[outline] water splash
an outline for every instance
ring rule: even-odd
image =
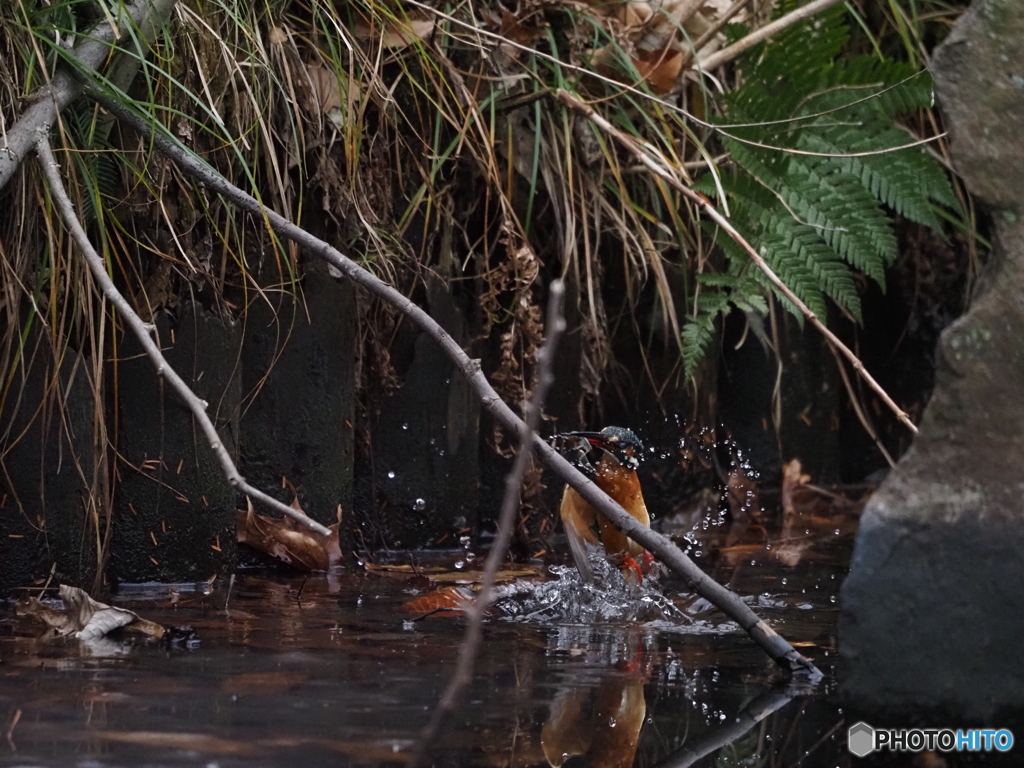
[[[690,625],[693,620],[659,590],[654,579],[646,579],[639,585],[629,585],[620,571],[609,563],[602,560],[594,563],[595,583],[587,584],[583,582],[575,568],[570,566],[551,566],[548,571],[557,578],[543,583],[519,581],[496,588],[495,610],[503,617],[511,620],[549,623],[646,622],[656,621]]]

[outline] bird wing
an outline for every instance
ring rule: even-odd
[[[596,512],[572,487],[566,486],[560,508],[560,513],[572,557],[584,583],[593,583],[594,579],[589,553],[591,547],[600,547],[598,540],[590,527],[595,520]]]

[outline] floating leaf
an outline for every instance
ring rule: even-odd
[[[162,625],[143,619],[133,612],[122,608],[110,606],[93,599],[82,589],[65,585],[60,585],[60,596],[66,608],[62,611],[45,606],[35,597],[18,605],[18,616],[34,616],[55,630],[59,636],[73,635],[77,638],[88,641],[98,639],[120,628],[158,638],[162,638],[167,630]]]
[[[421,614],[431,613],[437,611],[464,611],[472,603],[473,594],[471,589],[464,587],[449,586],[419,597],[405,604],[402,609],[411,612]]]

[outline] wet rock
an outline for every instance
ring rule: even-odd
[[[118,409],[121,426],[118,445],[121,461],[109,572],[116,580],[131,582],[204,580],[233,567],[235,556],[235,494],[187,406],[158,377],[154,366],[134,337],[126,337],[120,350]],[[209,315],[200,305],[188,301],[181,306],[172,341],[170,322],[165,312],[154,318],[164,357],[199,397],[209,403],[208,412],[230,454],[235,455],[241,390],[238,366],[240,328]]]
[[[915,443],[869,503],[860,527],[850,575],[843,587],[839,645],[845,664],[843,691],[853,707],[864,713],[904,719],[942,712],[947,717],[990,721],[996,713],[1024,709],[1024,568],[1019,554],[1024,550],[1024,310],[1024,147],[1024,8],[1017,0],[987,0],[973,4],[935,55],[933,66],[938,99],[951,133],[955,164],[973,193],[993,212],[994,250],[969,311],[943,333],[938,353],[935,394],[926,408]]]

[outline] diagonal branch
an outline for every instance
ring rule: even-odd
[[[327,261],[352,281],[394,306],[437,343],[466,378],[485,408],[509,431],[519,435],[524,427],[521,420],[493,389],[482,372],[479,359],[471,359],[459,345],[429,314],[398,291],[344,255],[334,247],[297,226],[234,185],[188,150],[127,107],[93,87],[90,94],[117,116],[148,138],[183,171],[243,209],[259,217],[277,233]],[[708,600],[736,622],[777,663],[792,672],[801,671],[816,680],[821,678],[820,671],[758,617],[742,599],[706,575],[669,539],[637,521],[536,434],[533,439],[535,450],[547,466],[597,509],[618,529],[650,551],[684,580],[688,588]]]
[[[483,618],[492,598],[492,589],[497,571],[506,554],[515,525],[516,513],[519,508],[522,482],[531,459],[533,443],[540,421],[543,405],[554,378],[552,371],[558,342],[565,329],[565,322],[562,312],[564,285],[560,279],[550,283],[546,327],[546,340],[537,355],[538,363],[537,385],[526,407],[526,420],[518,430],[519,452],[507,479],[498,525],[498,532],[486,559],[481,587],[475,599],[467,611],[468,621],[455,672],[437,705],[408,763],[409,768],[415,768],[423,762],[432,742],[438,735],[445,720],[455,708],[462,691],[471,681],[475,659],[481,639]]]
[[[708,199],[683,184],[670,169],[670,164],[653,148],[642,144],[613,125],[588,105],[564,89],[560,89],[557,94],[559,99],[568,106],[584,114],[588,119],[623,145],[649,170],[697,205],[743,249],[772,284],[813,324],[832,346],[848,359],[855,370],[902,422],[915,434],[919,431],[909,417],[873,378],[858,358],[774,272],[764,259],[718,210]]]
[[[74,210],[73,205],[65,189],[45,131],[41,131],[36,147],[42,169],[49,183],[51,195],[72,236],[82,251],[90,269],[104,296],[121,315],[157,368],[158,375],[162,376],[185,403],[200,425],[230,484],[236,489],[323,535],[331,535],[330,530],[302,513],[249,485],[237,469],[206,411],[207,403],[196,396],[188,386],[167,362],[158,346],[151,337],[152,326],[143,322],[113,283],[106,271],[104,262],[92,245]]]

